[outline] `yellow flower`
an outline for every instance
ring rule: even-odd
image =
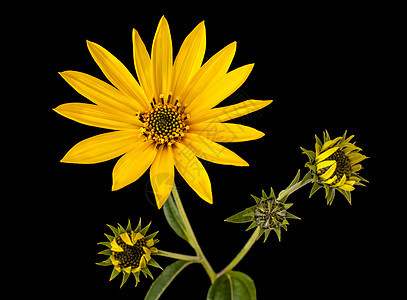
[[[108,255],[109,259],[97,264],[103,266],[108,266],[113,265],[113,269],[110,280],[114,279],[118,275],[123,271],[123,277],[121,286],[126,282],[130,274],[134,274],[136,281],[136,286],[139,281],[139,273],[141,272],[146,276],[150,276],[153,280],[153,276],[148,268],[148,265],[162,269],[155,260],[151,258],[151,255],[158,252],[157,248],[153,246],[159,241],[153,238],[158,234],[158,231],[145,237],[151,223],[142,229],[141,228],[141,218],[136,229],[132,231],[130,220],[126,229],[125,229],[119,224],[117,228],[110,225],[108,225],[114,234],[114,236],[105,234],[109,241],[99,243],[109,248],[98,253],[101,254]]]
[[[60,74],[74,89],[95,104],[73,103],[62,104],[54,110],[58,113],[82,124],[114,130],[81,141],[68,151],[61,161],[67,163],[90,164],[102,162],[121,156],[113,170],[113,181],[112,190],[119,190],[135,181],[150,168],[150,179],[159,209],[164,204],[170,193],[174,180],[174,166],[185,180],[200,197],[209,203],[213,203],[210,179],[206,171],[197,157],[214,163],[239,166],[248,166],[247,162],[217,142],[241,142],[261,138],[265,134],[253,128],[237,124],[223,122],[251,113],[268,105],[273,101],[249,100],[230,106],[214,108],[243,84],[253,68],[252,63],[227,72],[234,56],[236,48],[236,42],[231,43],[217,53],[202,65],[206,44],[205,26],[203,21],[186,37],[174,61],[170,30],[166,19],[162,16],[154,38],[151,53],[151,58],[137,31],[133,29],[133,48],[135,69],[138,77],[138,82],[120,61],[100,45],[88,41],[87,45],[92,56],[112,86],[92,76],[77,71],[65,71]]]
[[[356,185],[363,185],[360,181],[368,181],[358,174],[362,167],[361,162],[368,157],[360,153],[361,148],[350,142],[354,135],[346,138],[346,132],[342,137],[338,137],[332,140],[326,130],[323,135],[323,142],[316,136],[315,152],[301,148],[308,157],[310,161],[305,165],[312,171],[314,184],[310,196],[318,190],[321,186],[325,187],[328,204],[332,203],[336,190],[342,193],[351,204],[351,199],[350,192],[354,190]]]

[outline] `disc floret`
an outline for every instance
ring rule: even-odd
[[[155,141],[157,149],[162,145],[166,145],[170,146],[179,141],[184,137],[184,134],[190,127],[185,123],[190,116],[185,114],[185,107],[181,108],[178,98],[173,104],[171,101],[171,94],[165,102],[162,94],[158,102],[153,98],[150,104],[152,108],[149,112],[143,113],[138,113],[139,118],[143,125],[140,130],[142,135],[143,135],[149,140]]]

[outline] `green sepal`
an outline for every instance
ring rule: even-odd
[[[269,236],[271,230],[267,230],[266,232],[265,230],[264,237],[263,243],[265,243]]]
[[[108,259],[107,259],[104,261],[96,263],[96,265],[103,266],[109,266],[113,265],[109,257]]]
[[[301,181],[301,184],[308,180],[312,179],[313,177],[313,175],[311,171],[309,171],[303,178]]]
[[[124,271],[122,272],[123,274],[122,281],[120,287],[121,288],[125,283],[128,279],[130,275],[131,271],[130,273],[128,273]]]
[[[148,230],[151,225],[151,222],[141,230],[140,233],[141,234],[144,236],[145,236]]]
[[[254,217],[254,215],[253,213],[257,205],[254,205],[254,206],[247,208],[244,210],[224,220],[225,222],[240,223],[244,223],[248,222],[253,221]]]
[[[252,196],[253,198],[256,202],[257,203],[259,203],[261,200],[262,199],[258,197],[251,194],[251,198]]]
[[[267,229],[260,228],[259,234],[256,240],[256,241],[260,239],[260,238],[266,230]]]
[[[277,228],[274,229],[274,230],[278,238],[279,242],[281,242],[281,228],[279,227]]]
[[[328,193],[327,200],[327,204],[330,205],[333,203],[334,198],[335,194],[335,190],[334,188],[330,188]]]
[[[106,249],[104,250],[99,252],[98,254],[107,255],[109,256],[112,255],[112,251],[110,249]]]
[[[140,232],[141,228],[141,219],[140,217],[139,222],[135,230],[133,230],[137,233]]]
[[[130,219],[128,219],[128,223],[126,229],[127,232],[131,232],[132,230],[131,223]]]
[[[269,198],[270,198],[274,200],[276,199],[276,197],[273,189],[271,186],[270,193]]]
[[[310,199],[312,195],[322,187],[319,183],[315,182],[314,183],[311,189],[309,196]]]
[[[147,241],[154,238],[159,232],[160,231],[157,231],[149,235],[144,237],[145,240]]]
[[[110,281],[117,277],[120,273],[121,272],[117,271],[114,267],[111,274],[111,275],[109,279],[109,281]]]
[[[254,220],[246,230],[247,231],[251,229],[256,227],[257,225],[257,224]]]
[[[108,224],[106,225],[110,228],[114,235],[114,237],[118,237],[120,235],[118,231],[119,230],[114,227]]]
[[[105,233],[104,235],[105,235],[110,242],[113,241],[114,237],[114,236],[109,235]]]
[[[110,241],[108,242],[100,242],[96,244],[101,245],[108,247],[110,250],[111,248],[111,242]]]
[[[349,203],[350,204],[352,204],[351,193],[350,191],[346,191],[339,188],[337,190],[344,196]]]
[[[148,263],[148,265],[158,268],[162,270],[164,269],[152,258],[151,257]]]
[[[146,267],[141,269],[142,272],[147,279],[147,276],[150,276],[152,280],[153,279],[154,281],[154,278],[151,272],[148,268],[146,265]]]
[[[137,287],[137,286],[140,281],[140,273],[138,272],[133,273],[134,276],[136,281],[135,287]]]
[[[303,152],[302,153],[302,154],[306,154],[309,160],[309,162],[311,162],[315,161],[316,155],[314,151],[308,150],[302,147],[300,147]]]
[[[118,223],[118,231],[119,235],[125,233],[126,231],[122,225]]]
[[[285,218],[294,219],[301,220],[301,218],[294,215],[286,211],[286,215]]]
[[[318,137],[319,136],[315,135],[315,139],[317,144],[322,148],[322,144],[323,145],[321,141]]]
[[[263,199],[267,199],[268,197],[264,190],[262,190],[262,197]]]

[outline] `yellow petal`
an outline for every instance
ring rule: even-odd
[[[361,170],[362,169],[362,165],[360,164],[355,164],[357,165],[352,165],[351,171],[353,172],[357,172]]]
[[[126,231],[124,234],[123,232],[120,236],[121,239],[128,245],[132,246],[134,245],[130,238],[129,234]]]
[[[340,181],[336,184],[335,183],[334,187],[339,187],[345,184],[346,182],[346,176],[344,173],[343,176],[342,176]]]
[[[326,151],[319,153],[320,154],[316,156],[316,163],[320,162],[327,158],[337,151],[340,148],[338,147],[334,147]]]
[[[79,93],[97,105],[108,108],[112,108],[125,113],[133,115],[143,107],[138,103],[109,84],[94,77],[84,73],[73,71],[66,71],[64,72],[58,73]]]
[[[228,73],[221,78],[216,83],[199,94],[195,99],[191,101],[189,105],[186,109],[186,112],[191,114],[196,113],[210,109],[217,105],[226,98],[234,92],[243,84],[251,72],[253,68],[254,64],[249,64],[236,69]]]
[[[127,130],[125,131],[117,131],[105,133],[86,139],[78,143],[70,149],[62,159],[61,162],[67,163],[88,164],[98,163],[112,159],[121,155],[129,151],[137,145],[137,143],[141,143],[142,139],[138,138],[140,131],[138,130]]]
[[[151,61],[150,56],[140,36],[137,31],[133,28],[133,53],[134,63],[136,71],[138,78],[148,100],[153,96],[152,78]]]
[[[160,94],[164,94],[164,98],[168,97],[171,71],[173,60],[173,53],[172,44],[169,26],[167,21],[163,15],[160,21],[157,28],[153,42],[151,54],[152,68],[152,74],[153,88],[155,99],[159,99]]]
[[[123,268],[123,272],[125,272],[129,274],[130,274],[131,270],[131,266],[125,268]]]
[[[136,146],[132,151],[128,152],[119,159],[115,166],[113,170],[113,183],[112,190],[114,191],[122,188],[130,184],[138,179],[142,175],[143,175],[153,162],[156,155],[157,151],[155,147],[155,142],[147,141]]]
[[[87,41],[88,48],[93,58],[100,68],[108,80],[122,92],[131,97],[132,97],[133,101],[137,102],[138,106],[145,107],[143,108],[149,110],[149,102],[143,90],[135,79],[125,66],[114,56],[109,52],[98,44]]]
[[[330,178],[334,173],[336,169],[337,164],[336,161],[332,164],[332,166],[323,174],[318,176],[323,180],[326,180]]]
[[[322,162],[321,162],[316,165],[317,169],[318,170],[328,167],[332,166],[335,162],[335,160],[327,160]]]
[[[174,63],[172,71],[172,86],[171,90],[173,93],[174,97],[179,96],[191,77],[198,71],[202,63],[204,57],[206,46],[206,33],[204,21],[201,21],[194,29],[186,38],[182,44]]]
[[[264,136],[264,133],[250,127],[238,124],[228,123],[218,123],[205,122],[201,123],[190,125],[189,133],[194,133],[199,134],[213,141],[218,142],[240,142],[258,139]]]
[[[114,255],[112,255],[109,257],[113,265],[115,266],[119,265],[120,262],[114,258]]]
[[[172,152],[172,148],[167,146],[166,147],[162,146],[159,150],[155,159],[150,169],[150,179],[152,187],[154,192],[157,205],[159,210],[167,200],[173,186],[174,180],[174,161]]]
[[[158,249],[155,247],[151,247],[150,250],[152,253],[158,253]]]
[[[145,268],[146,266],[146,260],[145,255],[143,255],[140,260],[139,267],[141,268]]]
[[[154,245],[154,241],[155,240],[151,239],[147,241],[146,242],[146,246],[148,247],[152,247]]]
[[[209,177],[205,169],[192,151],[187,147],[181,143],[176,143],[173,147],[173,152],[174,156],[175,166],[180,174],[189,185],[201,198],[209,203],[213,203],[212,195],[211,184]]]
[[[345,184],[339,187],[339,188],[344,190],[347,191],[352,191],[356,189],[352,186],[347,184]]]
[[[182,92],[180,97],[182,104],[188,106],[196,97],[213,83],[216,83],[219,79],[225,75],[228,69],[235,54],[236,48],[236,42],[233,42],[221,50],[209,59],[196,73],[190,80],[187,86]]]
[[[363,155],[359,153],[351,153],[346,156],[350,159],[351,165],[354,165],[368,158],[366,157],[368,156]]]
[[[149,256],[151,255],[151,250],[150,252],[149,248],[143,246],[143,251],[144,249],[145,255],[146,253],[148,257]]]
[[[222,146],[221,145],[206,138],[201,135],[190,133],[186,133],[183,140],[185,145],[197,156],[208,161],[215,163],[228,165],[243,166],[249,166],[249,164],[232,151]]]
[[[192,115],[189,120],[190,123],[199,123],[207,121],[216,122],[223,122],[246,115],[253,112],[262,109],[274,101],[272,100],[248,100],[237,104],[224,107],[215,108],[208,111],[203,111],[203,112]]]
[[[324,181],[325,184],[331,184],[337,180],[337,175],[334,175],[333,177],[329,179]]]
[[[320,151],[323,152],[327,149],[329,148],[339,141],[342,137],[338,137],[333,140],[328,141],[324,143]]]
[[[145,237],[140,233],[139,232],[137,233],[133,231],[131,233],[131,239],[134,245],[138,240],[139,240]]]
[[[125,251],[117,244],[117,241],[115,237],[111,243],[110,242],[111,246],[111,250],[115,252],[121,252]]]
[[[124,114],[115,114],[112,110],[108,110],[96,105],[91,104],[79,103],[67,103],[61,105],[54,109],[55,111],[63,116],[75,121],[86,125],[115,130],[138,129],[142,124],[136,117]]]

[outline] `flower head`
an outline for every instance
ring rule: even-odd
[[[293,204],[291,203],[285,203],[288,197],[288,195],[280,199],[276,197],[272,187],[269,195],[267,195],[263,189],[261,198],[251,195],[257,204],[242,211],[226,219],[225,221],[235,223],[241,223],[252,222],[247,230],[257,227],[261,228],[257,240],[261,237],[264,232],[265,235],[264,242],[266,241],[271,231],[275,232],[280,242],[281,240],[281,228],[287,230],[287,225],[289,225],[287,219],[301,219],[287,211]]]
[[[313,175],[314,186],[311,190],[310,198],[321,186],[325,187],[327,200],[328,204],[332,204],[336,190],[342,193],[351,204],[351,197],[350,192],[354,190],[356,185],[365,185],[360,182],[366,180],[357,173],[363,168],[360,162],[367,158],[364,154],[359,153],[362,149],[349,141],[355,136],[346,137],[347,132],[341,137],[331,139],[327,131],[323,132],[323,142],[316,136],[315,152],[301,148],[308,157],[309,161],[306,165],[310,170]]]
[[[109,241],[99,243],[109,248],[98,253],[110,256],[107,260],[96,264],[103,266],[108,266],[113,265],[113,268],[110,280],[114,279],[118,275],[122,272],[123,276],[121,286],[125,283],[131,274],[133,274],[136,280],[136,287],[140,280],[139,277],[141,271],[147,278],[147,275],[154,279],[148,267],[148,265],[163,269],[158,264],[151,256],[153,254],[158,252],[157,248],[153,246],[159,241],[153,238],[157,235],[158,231],[147,236],[146,235],[151,223],[141,229],[141,218],[135,230],[131,229],[130,219],[126,230],[119,224],[117,228],[110,225],[107,226],[112,230],[114,236],[105,234]]]
[[[247,126],[225,122],[258,110],[270,104],[272,101],[249,100],[229,106],[214,108],[243,84],[253,68],[253,63],[227,72],[236,51],[236,42],[231,43],[217,53],[202,65],[206,44],[206,33],[204,21],[197,25],[183,42],[174,61],[171,35],[167,20],[162,16],[155,34],[150,55],[137,31],[133,29],[133,45],[134,63],[138,81],[118,59],[98,44],[91,42],[86,43],[93,58],[112,85],[84,73],[73,71],[62,72],[61,76],[78,92],[95,104],[73,103],[62,104],[55,109],[56,112],[75,121],[88,125],[113,130],[87,139],[80,142],[70,149],[61,161],[68,163],[91,164],[105,161],[121,156],[113,170],[113,190],[121,189],[135,181],[150,168],[150,179],[159,209],[168,198],[174,181],[174,166],[185,180],[200,197],[209,203],[213,202],[210,180],[207,173],[197,157],[215,163],[239,166],[248,166],[247,162],[218,142],[240,142],[262,138],[263,133]]]

